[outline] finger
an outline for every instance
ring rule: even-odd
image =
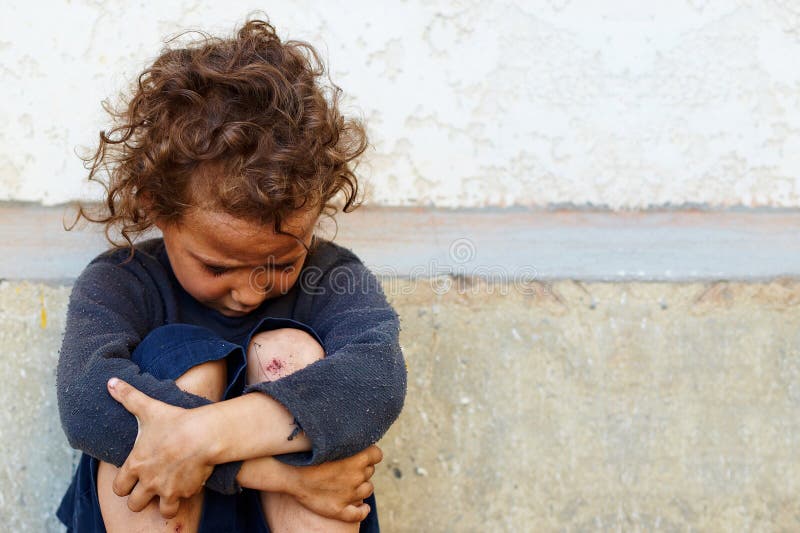
[[[128,497],[127,505],[130,510],[135,512],[139,512],[147,506],[155,495],[140,484],[137,484],[136,486]]]
[[[363,502],[359,504],[350,504],[341,511],[341,520],[348,522],[361,522],[366,518],[370,511],[370,506]]]
[[[126,382],[117,378],[111,378],[107,383],[110,395],[119,402],[131,413],[138,417],[143,414],[148,404],[148,401],[153,399]]]
[[[357,487],[354,493],[357,499],[362,500],[368,498],[374,491],[374,485],[370,482],[366,481]]]
[[[383,452],[377,445],[373,445],[367,448],[367,452],[369,459],[369,464],[376,464],[381,462],[383,458]]]
[[[115,494],[120,497],[124,497],[131,493],[131,492],[138,481],[138,476],[129,466],[127,460],[117,472],[112,484],[112,489]]]
[[[159,510],[163,518],[167,519],[174,518],[178,513],[180,505],[180,499],[176,498],[171,500],[163,497],[159,497]]]
[[[374,475],[375,469],[374,465],[368,465],[365,469],[365,480],[368,480]]]

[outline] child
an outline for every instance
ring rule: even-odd
[[[374,444],[401,412],[406,389],[406,371],[399,345],[399,321],[375,277],[351,251],[313,235],[319,218],[343,192],[345,212],[355,207],[358,183],[350,165],[367,147],[362,125],[339,115],[337,87],[328,100],[318,80],[325,74],[315,50],[306,43],[280,40],[269,23],[251,19],[230,39],[207,38],[186,48],[165,50],[141,76],[126,109],[114,114],[120,124],[102,137],[91,162],[90,179],[103,167],[109,170],[105,216],[92,218],[81,208],[78,215],[110,227],[120,225],[128,245],[97,255],[77,278],[71,294],[57,374],[57,389],[62,424],[71,445],[85,452],[57,513],[70,531],[277,531],[306,530],[378,531],[378,522],[370,478],[382,456]],[[130,238],[155,224],[164,236],[134,245]]]

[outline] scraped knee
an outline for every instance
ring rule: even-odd
[[[311,334],[296,328],[282,328],[263,332],[253,335],[247,348],[247,358],[248,362],[247,379],[248,384],[266,381],[273,381],[291,374],[325,357],[324,349]]]

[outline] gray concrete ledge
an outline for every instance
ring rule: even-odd
[[[402,414],[379,443],[385,455],[373,478],[383,532],[648,532],[798,532],[800,526],[800,281],[676,283],[616,283],[552,282],[545,291],[501,291],[507,287],[477,283],[463,290],[438,291],[435,285],[401,280],[384,288],[401,321],[400,340],[408,370],[408,392]],[[70,480],[78,454],[69,448],[60,426],[55,395],[55,375],[71,287],[0,281],[0,448],[5,452],[0,477],[0,525],[8,532],[64,532],[53,514]]]
[[[478,277],[499,281],[571,279],[589,281],[644,281],[765,280],[783,277],[800,278],[800,210],[672,210],[637,212],[514,209],[458,210],[423,208],[383,208],[363,207],[351,213],[339,215],[335,241],[354,250],[375,272],[385,277],[424,278],[441,276]],[[74,217],[72,208],[0,203],[0,279],[70,283],[90,259],[108,247],[99,226],[82,224],[69,232],[63,230],[62,219],[69,224]],[[328,222],[322,234],[333,237],[334,227]]]

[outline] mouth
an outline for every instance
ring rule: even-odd
[[[238,310],[227,308],[223,309],[225,310],[220,311],[223,315],[230,316],[243,316],[248,314],[256,308],[252,308],[248,310]]]

